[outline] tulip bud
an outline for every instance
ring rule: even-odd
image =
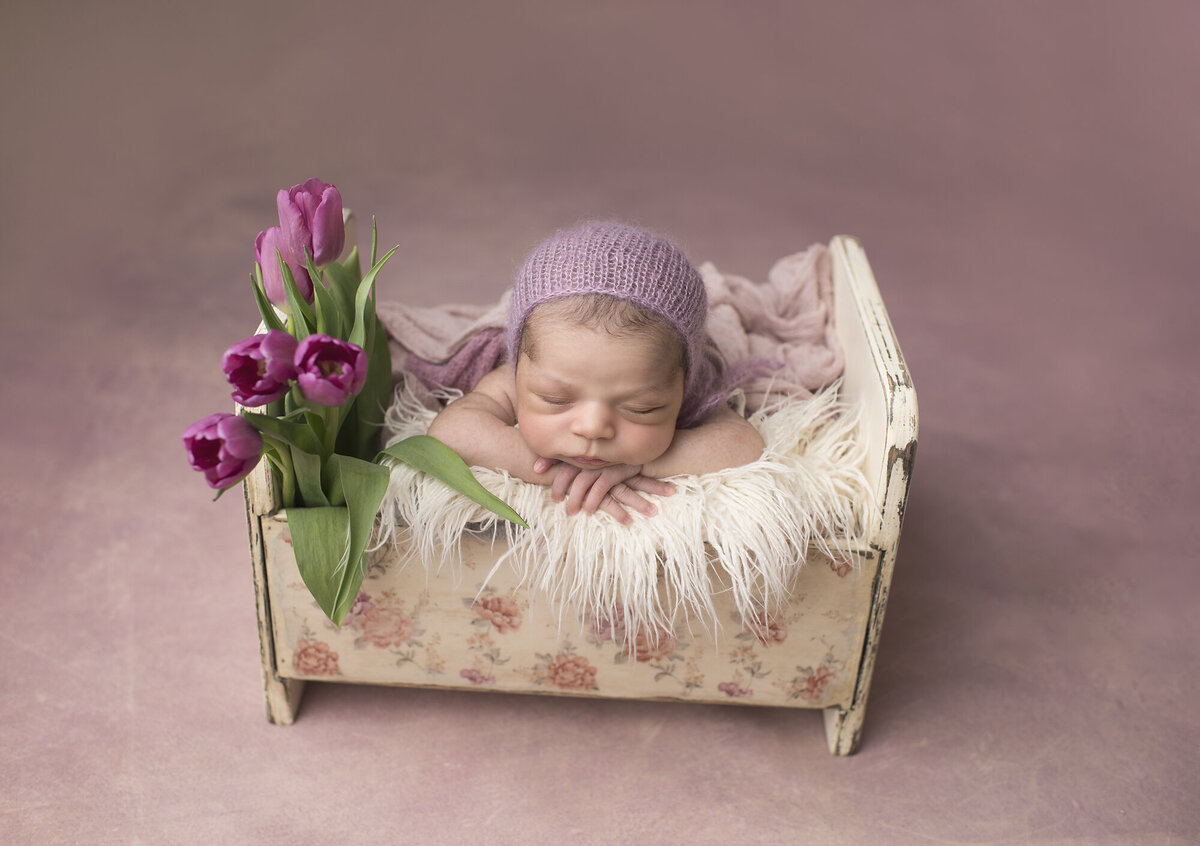
[[[345,242],[342,199],[338,188],[314,178],[286,190],[280,190],[277,196],[277,205],[282,233],[294,263],[303,266],[310,254],[318,267],[334,261],[342,252]]]
[[[196,422],[183,431],[182,441],[192,468],[203,473],[210,487],[220,490],[229,487],[248,475],[258,463],[263,447],[263,437],[248,423],[240,417],[226,413],[216,413]]]
[[[304,397],[313,403],[328,407],[340,406],[362,390],[367,375],[368,359],[362,348],[352,343],[325,335],[316,334],[308,336],[300,342],[296,350],[294,361],[297,373],[297,382]]]
[[[255,243],[255,259],[261,268],[265,294],[270,301],[285,311],[289,310],[285,285],[278,259],[280,253],[288,265],[299,292],[306,302],[312,303],[314,298],[313,284],[303,264],[297,264],[294,259],[279,227],[272,227],[258,234]]]

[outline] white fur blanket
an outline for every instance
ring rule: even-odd
[[[530,530],[516,528],[431,477],[402,465],[394,465],[381,513],[383,536],[406,541],[412,554],[433,571],[461,561],[461,542],[465,529],[505,535],[510,547],[495,566],[513,566],[530,594],[545,593],[560,612],[570,607],[579,615],[623,619],[626,633],[671,633],[679,619],[698,620],[707,627],[714,619],[711,597],[715,591],[730,589],[743,620],[773,609],[787,597],[790,582],[804,562],[810,545],[831,556],[830,538],[855,540],[862,532],[864,516],[873,499],[863,471],[864,445],[858,430],[858,413],[836,403],[836,384],[814,395],[760,410],[748,418],[767,443],[763,456],[754,463],[703,475],[671,477],[677,492],[665,498],[647,494],[660,510],[653,518],[632,512],[634,523],[625,527],[605,513],[568,516],[563,505],[551,500],[548,487],[524,482],[498,470],[472,468],[482,485],[512,506],[529,524]],[[388,415],[389,442],[425,432],[434,415],[411,390],[402,389]]]
[[[783,359],[785,368],[744,388],[750,420],[767,442],[763,456],[752,464],[700,476],[674,476],[675,495],[653,498],[660,512],[652,518],[633,513],[634,524],[624,527],[606,514],[568,516],[561,504],[552,502],[547,487],[526,483],[488,468],[472,468],[482,485],[514,507],[530,525],[529,531],[514,527],[439,482],[402,465],[395,465],[381,512],[384,537],[408,540],[412,554],[436,569],[460,561],[464,530],[503,533],[510,546],[496,566],[513,566],[530,592],[546,594],[558,609],[624,620],[626,633],[669,633],[680,619],[712,621],[712,593],[729,589],[744,620],[783,600],[811,545],[830,555],[829,539],[858,540],[873,496],[861,469],[865,451],[856,410],[839,405],[836,398],[843,357],[832,324],[831,282],[828,252],[820,245],[777,262],[764,285],[721,273],[709,263],[700,267],[710,298],[709,333],[731,365],[750,356]],[[402,349],[436,362],[461,349],[477,331],[504,323],[506,300],[494,306],[420,309],[381,303],[380,317]],[[385,424],[389,443],[426,431],[438,407],[437,399],[415,379],[400,373],[402,383]]]

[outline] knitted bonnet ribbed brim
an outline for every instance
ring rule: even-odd
[[[707,298],[704,283],[695,268],[675,245],[649,231],[616,222],[590,222],[556,233],[533,250],[519,272],[513,288],[507,335],[508,360],[516,362],[521,336],[527,319],[535,307],[555,299],[576,295],[605,294],[631,302],[671,324],[683,340],[686,364],[685,394],[678,425],[690,426],[715,405],[710,396],[718,376],[714,363],[706,353]]]

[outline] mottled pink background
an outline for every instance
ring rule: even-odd
[[[1200,6],[1190,2],[697,2],[319,3],[15,2],[0,9],[0,264],[4,380],[0,590],[0,842],[49,844],[381,843],[1192,844],[1200,830],[1197,574],[1197,223],[1200,219]],[[915,380],[921,405],[921,445],[861,752],[849,760],[827,755],[819,713],[312,685],[294,728],[264,722],[245,526],[236,494],[214,504],[177,443],[187,423],[229,405],[218,357],[255,322],[247,283],[253,236],[272,222],[274,191],[312,175],[338,183],[351,205],[378,218],[382,242],[401,245],[381,295],[421,303],[492,299],[527,248],[554,228],[586,216],[624,216],[673,235],[696,260],[760,279],[776,257],[844,232],[864,241]]]

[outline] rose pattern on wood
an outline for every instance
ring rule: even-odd
[[[579,620],[530,598],[519,586],[494,577],[485,588],[481,581],[487,562],[463,561],[462,575],[473,579],[427,578],[420,568],[396,566],[395,557],[378,552],[369,558],[363,586],[339,630],[327,620],[292,570],[287,586],[297,600],[283,617],[283,631],[293,633],[288,672],[298,678],[336,678],[387,683],[551,692],[575,695],[648,696],[718,702],[745,701],[760,704],[824,707],[837,701],[853,683],[840,672],[854,649],[862,647],[853,634],[854,621],[833,610],[845,592],[855,590],[859,568],[842,569],[826,559],[809,563],[804,581],[781,607],[742,618],[728,607],[714,633],[700,625],[678,625],[675,630],[627,630],[623,608]],[[289,551],[285,533],[272,539],[283,559]]]

